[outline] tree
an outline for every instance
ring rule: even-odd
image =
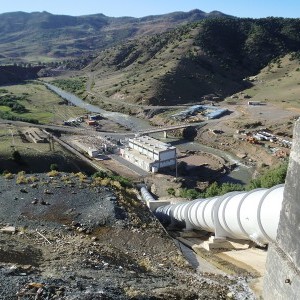
[[[22,159],[21,155],[18,150],[14,150],[12,154],[12,159],[16,162],[18,163],[22,161]]]
[[[58,171],[58,165],[55,163],[54,163],[50,165],[50,170],[53,171]]]

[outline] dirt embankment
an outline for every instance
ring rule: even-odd
[[[0,299],[6,300],[19,299],[225,299],[230,291],[242,289],[239,279],[210,274],[200,275],[196,274],[183,258],[171,239],[144,205],[136,199],[132,190],[109,187],[97,184],[92,180],[76,174],[64,174],[51,178],[46,175],[23,175],[29,183],[17,184],[21,177],[10,179],[0,177]]]

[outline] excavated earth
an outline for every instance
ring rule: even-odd
[[[225,276],[205,273],[201,274],[192,269],[172,240],[142,202],[137,199],[132,190],[100,186],[94,183],[92,179],[81,178],[73,174],[63,174],[53,178],[43,174],[30,175],[29,183],[17,184],[17,176],[11,179],[0,178],[0,299],[6,300],[19,299],[111,299],[115,300],[124,299],[254,299],[248,288],[244,278]]]

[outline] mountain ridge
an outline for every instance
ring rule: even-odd
[[[168,30],[187,23],[201,20],[205,18],[226,16],[220,12],[215,12],[211,15],[200,10],[196,9],[189,12],[174,12],[170,14],[147,16],[141,18],[127,17],[108,17],[101,13],[97,14],[79,16],[57,15],[46,12],[34,12],[30,13],[22,12],[16,12],[0,14],[0,52],[5,58],[0,58],[0,62],[35,62],[40,61],[45,62],[53,60],[69,59],[92,53],[92,52],[101,50],[125,40],[129,38],[135,38],[149,34],[161,33]]]
[[[128,41],[101,52],[98,57],[85,69],[91,72],[94,79],[94,94],[117,98],[131,102],[146,103],[157,105],[166,105],[200,101],[201,97],[214,93],[217,97],[224,98],[251,86],[251,83],[244,79],[259,72],[264,67],[289,53],[295,52],[293,59],[299,59],[300,43],[300,19],[267,18],[259,19],[215,18],[217,19],[207,19],[197,23],[192,23],[182,27],[178,27],[172,31]]]

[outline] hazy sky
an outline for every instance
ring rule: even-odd
[[[102,13],[108,16],[116,17],[121,16],[127,16],[140,17],[150,15],[162,14],[177,11],[188,11],[196,8],[206,12],[217,10],[227,14],[242,17],[249,17],[256,18],[272,16],[300,18],[300,0],[53,0],[49,1],[33,0],[1,0],[0,13],[6,12],[19,11],[31,12],[36,11],[47,11],[54,14],[79,15]]]

